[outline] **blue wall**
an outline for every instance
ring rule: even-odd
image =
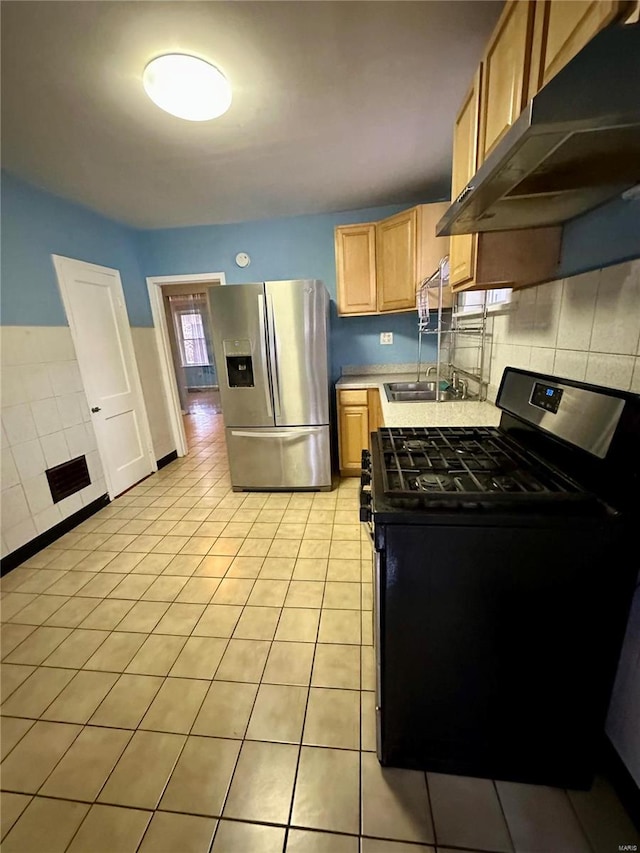
[[[120,269],[131,325],[150,326],[152,321],[144,276],[224,271],[228,283],[306,277],[323,279],[332,297],[331,326],[332,378],[337,377],[343,364],[414,363],[417,352],[417,319],[414,312],[370,317],[338,318],[335,306],[334,226],[378,219],[404,209],[399,205],[337,213],[223,225],[149,231],[137,231],[2,173],[2,264],[1,317],[3,325],[67,325],[50,254],[61,254]],[[566,225],[559,276],[566,276],[640,256],[640,204],[616,200]],[[251,255],[251,266],[243,270],[235,266],[234,257],[241,250]],[[380,331],[394,332],[393,346],[379,345]],[[427,346],[423,360],[433,359],[433,350]]]
[[[640,201],[626,201],[619,198],[565,224],[559,274],[559,278],[591,270],[640,257]]]
[[[3,325],[68,326],[50,254],[58,254],[118,269],[121,275],[130,321],[133,326],[151,326],[151,315],[146,287],[138,260],[135,231],[83,207],[36,188],[3,171],[1,183],[2,218],[1,241],[2,252],[1,320]]]
[[[346,212],[231,224],[139,232],[138,239],[141,265],[146,275],[164,275],[209,272],[225,272],[227,283],[300,278],[318,278],[324,282],[331,295],[331,372],[334,379],[340,375],[341,367],[346,364],[391,363],[415,363],[417,356],[417,316],[415,312],[368,317],[338,317],[335,304],[336,286],[334,243],[334,229],[336,225],[378,220],[404,209],[406,204]],[[235,255],[241,251],[248,253],[252,261],[248,268],[240,269],[234,262]],[[379,345],[380,331],[394,332],[394,345]],[[430,340],[422,355],[425,361],[435,357]]]

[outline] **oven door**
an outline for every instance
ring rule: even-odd
[[[379,551],[374,551],[373,582],[373,636],[375,659],[375,679],[376,683],[375,694],[376,736],[376,750],[378,759],[381,763],[383,759],[382,752],[382,649],[381,638],[382,634],[381,607],[381,576],[383,564],[383,554]]]

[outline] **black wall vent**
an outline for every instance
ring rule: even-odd
[[[91,484],[85,456],[80,456],[45,471],[54,503],[58,502]]]

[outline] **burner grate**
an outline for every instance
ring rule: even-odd
[[[547,500],[583,497],[585,493],[576,484],[541,463],[535,463],[507,439],[498,429],[490,427],[429,427],[425,428],[382,428],[378,433],[378,446],[383,460],[382,469],[385,494],[390,497],[412,496],[427,501],[436,499],[507,500]]]

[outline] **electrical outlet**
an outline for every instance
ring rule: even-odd
[[[380,345],[393,345],[393,332],[380,332]]]

